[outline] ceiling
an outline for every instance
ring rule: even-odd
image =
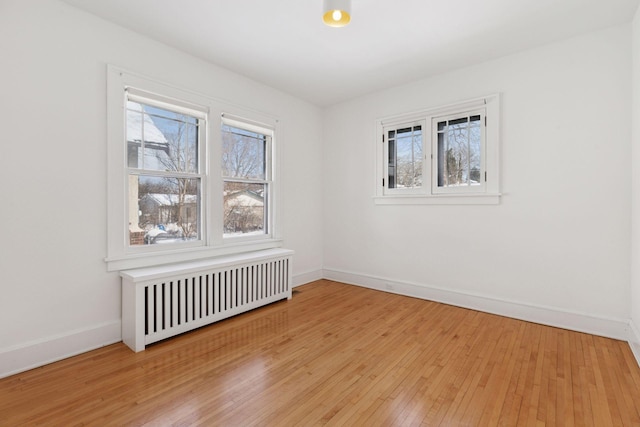
[[[67,3],[171,46],[320,106],[328,106],[365,94],[591,31],[631,21],[640,0],[352,0],[352,22],[345,28],[329,28],[321,22],[323,0],[63,0]]]

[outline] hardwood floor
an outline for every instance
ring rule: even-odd
[[[301,426],[325,425],[372,426],[436,425],[453,426],[572,426],[640,426],[640,372],[627,343],[323,280],[297,288],[291,301],[283,301],[148,347],[144,352],[135,354],[121,343],[0,380],[0,426],[51,425],[140,425]]]

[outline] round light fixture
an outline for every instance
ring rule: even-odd
[[[324,0],[323,6],[323,22],[327,25],[333,27],[342,27],[347,25],[351,19],[351,0]]]

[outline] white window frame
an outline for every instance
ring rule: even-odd
[[[280,151],[276,145],[275,136],[280,133],[281,125],[278,119],[265,114],[217,100],[201,94],[164,83],[109,65],[107,69],[107,256],[105,260],[108,271],[113,271],[207,258],[217,256],[281,247],[280,206],[278,180]],[[127,159],[126,130],[126,91],[159,107],[168,106],[173,110],[182,108],[187,112],[199,111],[206,119],[206,129],[200,129],[206,137],[200,144],[200,172],[203,176],[201,184],[201,240],[169,245],[146,245],[139,247],[129,245],[128,178],[129,171]],[[226,116],[243,125],[270,131],[272,136],[270,167],[271,173],[268,233],[256,236],[244,236],[232,239],[223,238],[223,186],[221,158],[222,152],[221,125]]]
[[[431,178],[432,194],[466,194],[485,193],[487,185],[488,173],[486,169],[486,153],[487,155],[486,142],[486,113],[484,108],[472,110],[443,115],[431,118],[431,152],[432,159],[431,164],[432,174]],[[476,186],[446,187],[440,187],[437,185],[438,179],[438,145],[437,134],[439,133],[437,127],[438,122],[453,120],[460,118],[480,115],[481,147],[480,175],[481,179],[480,184]]]
[[[199,123],[198,134],[198,169],[197,173],[164,172],[159,170],[151,170],[132,168],[125,164],[125,174],[129,177],[133,175],[142,176],[148,175],[187,178],[200,178],[200,209],[199,239],[189,242],[175,243],[171,250],[180,249],[185,249],[204,246],[206,242],[207,230],[207,212],[208,208],[204,202],[207,197],[208,174],[207,159],[207,140],[208,108],[198,105],[191,105],[183,101],[169,99],[153,93],[145,92],[133,87],[126,87],[125,92],[125,116],[126,114],[126,101],[131,101],[189,115],[197,118]],[[125,253],[129,255],[142,254],[151,254],[155,252],[163,252],[170,250],[164,245],[149,245],[133,246],[125,243]],[[129,185],[127,185],[125,201],[125,209],[127,213],[127,223],[128,225],[131,199],[129,195]],[[125,227],[125,239],[128,238],[129,227]]]
[[[374,202],[379,205],[400,204],[487,204],[492,205],[499,204],[501,196],[499,189],[500,111],[500,94],[494,94],[483,97],[418,112],[388,117],[376,120],[376,169]],[[481,170],[482,184],[477,186],[445,187],[437,187],[437,122],[447,118],[463,117],[471,113],[482,116]],[[423,185],[418,188],[388,188],[388,144],[386,132],[390,129],[418,124],[423,124]]]
[[[416,120],[408,121],[403,120],[386,122],[383,128],[383,138],[384,142],[383,146],[385,163],[385,169],[384,182],[385,194],[392,195],[418,195],[424,193],[424,184],[430,182],[427,176],[429,169],[428,161],[425,157],[427,153],[424,151],[426,134],[429,130],[424,119],[417,118]],[[421,126],[422,139],[423,145],[423,167],[422,169],[423,185],[419,187],[405,188],[389,188],[388,177],[388,170],[389,148],[388,133],[391,129],[396,132],[396,138],[398,129],[411,127],[413,128],[417,126]]]
[[[266,216],[265,226],[266,228],[265,233],[260,235],[243,235],[223,236],[224,242],[248,242],[268,238],[272,233],[274,227],[273,216],[274,214],[272,201],[274,189],[274,170],[278,169],[274,165],[275,128],[243,119],[227,113],[223,113],[221,123],[222,124],[246,130],[260,134],[267,135],[269,138],[265,148],[265,178],[261,180],[257,179],[240,179],[222,176],[223,186],[225,181],[264,183],[267,187],[267,193],[265,197],[264,215]]]

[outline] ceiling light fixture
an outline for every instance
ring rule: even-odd
[[[333,27],[344,27],[351,21],[351,0],[324,0],[323,15],[323,22],[327,25]]]

